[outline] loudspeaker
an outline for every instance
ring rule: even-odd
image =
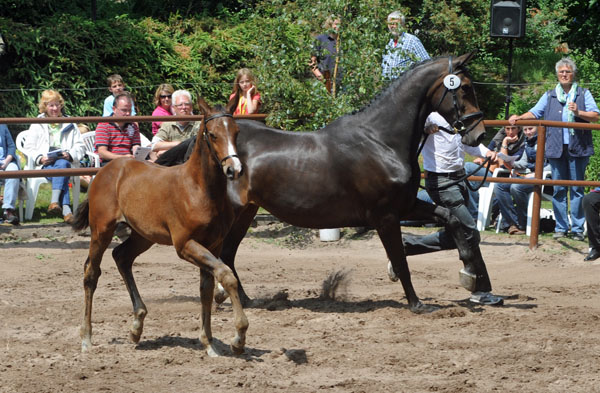
[[[526,7],[526,0],[512,1],[498,1],[492,0],[490,11],[490,36],[495,37],[519,38],[524,37],[525,33]]]

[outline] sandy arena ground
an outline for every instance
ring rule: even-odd
[[[134,268],[139,289],[149,310],[140,344],[134,346],[127,337],[131,318],[131,302],[110,254],[106,252],[94,305],[92,353],[81,354],[78,330],[83,314],[82,270],[90,237],[73,234],[64,224],[0,227],[0,392],[475,392],[600,392],[600,262],[582,262],[588,244],[567,240],[559,242],[543,236],[540,248],[531,253],[526,237],[483,233],[482,249],[496,294],[506,297],[503,307],[480,307],[467,303],[468,292],[457,284],[461,264],[455,251],[408,258],[416,291],[425,303],[440,307],[437,311],[420,316],[409,311],[401,285],[387,280],[385,253],[374,231],[358,237],[348,228],[339,242],[320,243],[317,231],[301,230],[281,224],[262,224],[251,231],[240,247],[237,267],[249,295],[258,301],[246,311],[250,323],[246,351],[242,356],[209,357],[199,341],[199,273],[191,264],[179,260],[171,247],[155,246],[139,258]],[[231,304],[227,301],[213,312],[213,335],[225,348],[234,334]],[[323,283],[332,272],[347,273],[333,301],[320,298]],[[432,229],[408,228],[409,233],[426,233]]]

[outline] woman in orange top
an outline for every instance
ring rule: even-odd
[[[261,104],[260,100],[261,98],[256,86],[256,79],[250,70],[246,68],[242,68],[238,72],[234,81],[233,91],[229,98],[230,100],[235,98],[237,101],[236,110],[234,111],[234,115],[257,113]]]

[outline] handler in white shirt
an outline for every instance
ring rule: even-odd
[[[424,168],[426,172],[426,188],[431,198],[436,204],[450,209],[451,213],[458,218],[463,226],[466,239],[471,247],[479,249],[480,237],[476,227],[476,223],[467,208],[468,194],[465,181],[456,182],[466,174],[463,167],[465,152],[474,156],[495,158],[497,153],[488,149],[481,144],[475,148],[461,143],[461,135],[438,131],[438,126],[451,129],[447,121],[437,112],[433,112],[428,117],[425,124],[425,133],[430,134],[422,150]],[[424,236],[403,236],[406,255],[415,255],[437,251],[457,248],[451,234],[446,234],[445,229],[435,233]]]

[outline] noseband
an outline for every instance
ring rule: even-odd
[[[449,56],[448,76],[444,80],[445,90],[436,107],[435,111],[437,112],[446,96],[449,91],[452,93],[453,104],[456,120],[451,126],[452,130],[446,128],[438,125],[438,128],[448,133],[453,134],[459,133],[463,135],[467,134],[471,131],[482,121],[484,116],[482,111],[472,113],[461,116],[456,91],[460,86],[460,80],[459,78],[458,83],[454,82],[459,77],[453,71],[452,56]],[[468,128],[466,128],[464,123],[469,121],[472,119],[479,119]],[[448,78],[449,84],[445,83]],[[453,75],[456,78],[452,78]]]
[[[219,159],[216,152],[213,148],[208,134],[207,124],[212,120],[223,117],[228,117],[232,118],[233,116],[227,113],[219,113],[204,119],[203,123],[204,125],[204,129],[203,136],[212,155],[216,163],[222,167],[225,161],[230,158],[237,157],[239,156],[237,154],[229,155],[220,160]]]

